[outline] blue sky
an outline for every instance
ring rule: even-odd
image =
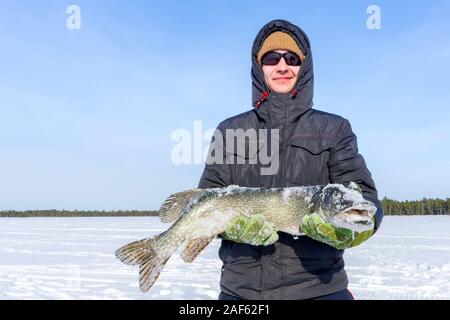
[[[214,128],[221,120],[251,109],[250,51],[256,32],[273,18],[288,19],[307,32],[311,40],[315,66],[315,108],[349,118],[358,137],[359,147],[375,180],[381,198],[385,196],[401,200],[428,197],[450,197],[450,94],[448,76],[450,72],[450,2],[444,1],[284,1],[276,4],[272,1],[86,1],[39,1],[0,0],[0,199],[0,209],[157,209],[165,198],[172,193],[197,186],[203,168],[201,164],[175,166],[171,160],[171,133],[180,127],[193,131],[194,121],[201,120],[205,129]],[[366,27],[367,7],[373,3],[381,8],[381,30],[370,30]],[[81,30],[68,30],[66,9],[71,3],[81,7]]]

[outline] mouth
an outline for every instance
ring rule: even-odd
[[[335,221],[334,221],[337,226],[346,228],[354,231],[361,232],[369,230],[373,228],[373,217],[376,211],[376,207],[371,203],[364,203],[362,204],[356,205],[346,209],[342,213],[335,217]]]
[[[293,78],[287,77],[276,77],[278,78],[273,78],[274,81],[285,82],[289,81]]]

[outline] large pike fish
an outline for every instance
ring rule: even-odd
[[[162,205],[159,211],[159,216],[162,222],[174,222],[169,229],[155,237],[145,239],[131,243],[122,247],[116,251],[116,257],[125,264],[139,266],[139,277],[140,289],[144,292],[148,291],[157,279],[168,259],[180,245],[186,243],[180,257],[186,262],[192,262],[209,243],[218,235],[224,232],[235,217],[240,216],[263,215],[268,222],[272,223],[275,230],[298,236],[304,235],[300,227],[302,218],[306,215],[314,213],[319,214],[326,222],[338,227],[342,227],[360,232],[373,228],[373,217],[377,209],[371,202],[364,200],[357,184],[352,182],[347,186],[340,184],[330,184],[323,186],[312,186],[277,188],[251,188],[232,185],[225,188],[193,189],[171,195]]]

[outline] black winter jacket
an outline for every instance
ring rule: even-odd
[[[225,129],[279,129],[279,167],[275,175],[261,175],[261,168],[265,166],[258,161],[252,161],[261,151],[260,144],[252,154],[249,147],[244,154],[224,152],[224,160],[234,158],[234,164],[207,164],[199,183],[199,188],[225,187],[232,184],[249,187],[282,187],[354,182],[361,186],[364,198],[374,203],[377,207],[375,229],[379,228],[383,215],[374,182],[362,156],[358,152],[357,139],[351,128],[349,121],[339,116],[312,109],[314,80],[312,55],[308,38],[300,28],[284,20],[274,20],[263,27],[254,41],[252,52],[252,89],[254,110],[249,111],[228,119],[219,124],[218,129],[226,136]],[[343,250],[339,250],[304,236],[296,237],[280,232],[278,242],[269,246],[255,246],[222,240],[219,255],[223,263],[220,287],[224,293],[245,299],[307,299],[337,292],[346,288],[349,280],[344,269]],[[271,33],[279,30],[292,35],[306,57],[302,64],[295,90],[289,94],[271,93],[264,80],[261,67],[256,60],[256,56],[265,38]],[[248,141],[248,146],[259,141]],[[240,164],[236,164],[239,157],[243,158]],[[211,145],[215,144],[214,138]]]

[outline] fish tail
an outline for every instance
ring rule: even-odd
[[[170,250],[167,243],[164,239],[167,235],[167,231],[154,238],[147,238],[131,243],[120,248],[115,253],[117,258],[122,262],[129,265],[139,265],[139,281],[141,292],[147,292],[152,286],[158,278],[164,266],[174,250]]]

